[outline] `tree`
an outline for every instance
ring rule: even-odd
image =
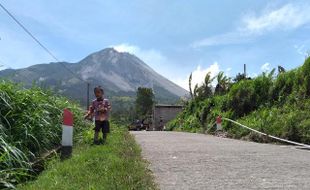
[[[213,82],[214,78],[211,78],[211,74],[212,73],[208,72],[205,77],[205,78],[203,86],[203,94],[204,98],[207,98],[212,96],[213,95],[212,92],[212,88],[211,83]]]
[[[246,79],[245,75],[240,73],[239,72],[233,80],[236,84],[237,83],[245,79]]]
[[[139,116],[144,118],[145,117],[150,114],[151,114],[153,105],[154,105],[154,96],[153,91],[151,88],[147,88],[139,87],[137,91],[136,104],[136,111],[138,115]]]
[[[224,75],[224,72],[220,72],[217,76],[216,79],[217,77],[217,84],[215,90],[215,94],[221,95],[228,91],[228,90],[230,83],[230,78],[228,78],[228,77]]]
[[[206,74],[204,82],[200,87],[197,83],[195,86],[194,91],[194,97],[197,99],[201,99],[199,100],[211,97],[213,95],[212,91],[212,87],[211,84],[214,79],[215,78],[211,78],[211,74],[210,72]]]
[[[228,108],[234,111],[234,117],[241,117],[249,113],[254,110],[257,106],[257,97],[255,93],[255,91],[254,82],[250,80],[241,80],[241,81],[233,85],[228,94],[229,99],[228,100]]]
[[[194,88],[194,98],[197,98],[199,95],[199,87],[197,83]]]
[[[303,84],[302,89],[303,87],[304,94],[306,97],[310,97],[310,57],[308,57],[305,62],[301,69],[301,73],[303,80]]]
[[[279,65],[278,67],[278,71],[279,75],[281,73],[283,73],[287,71],[284,69],[285,68]]]
[[[191,99],[193,99],[193,94],[191,85],[192,83],[191,84],[192,80],[192,74],[191,72],[189,79],[189,88]]]

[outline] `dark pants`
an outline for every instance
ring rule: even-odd
[[[102,133],[109,133],[110,131],[110,126],[109,121],[95,121],[95,129],[94,127],[95,132],[100,132],[101,129]]]
[[[111,132],[110,131],[109,121],[95,121],[95,126],[94,131],[95,129],[94,139],[94,143],[97,144],[99,143],[98,138],[99,136],[99,132],[102,131],[103,142],[105,142],[107,137],[107,133]]]

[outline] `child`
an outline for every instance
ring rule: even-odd
[[[102,131],[103,135],[103,142],[105,142],[107,137],[107,133],[111,132],[110,131],[109,120],[109,113],[111,109],[111,105],[108,99],[104,99],[103,94],[104,96],[104,92],[100,85],[94,88],[94,93],[96,97],[95,101],[94,99],[85,118],[94,117],[95,119],[95,126],[94,131],[95,129],[94,140],[94,144],[99,144],[99,143],[98,139],[100,130]]]

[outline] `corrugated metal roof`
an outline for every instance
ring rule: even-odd
[[[170,108],[183,108],[183,106],[179,105],[168,105],[162,104],[159,104],[155,105],[155,108],[165,107]]]

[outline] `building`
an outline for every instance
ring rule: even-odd
[[[153,109],[153,114],[152,118],[153,118],[152,126],[152,130],[162,130],[163,126],[164,126],[170,121],[174,119],[178,114],[178,113],[182,112],[183,108],[182,106],[174,105],[155,105]]]

